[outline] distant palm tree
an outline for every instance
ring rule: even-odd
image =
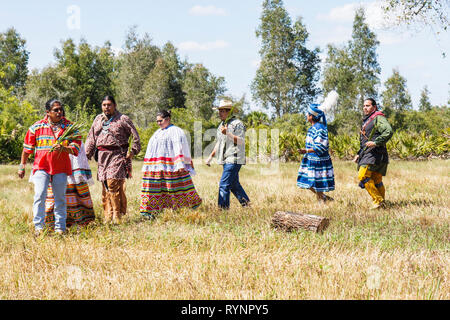
[[[260,125],[269,125],[270,121],[268,115],[263,112],[259,111],[254,111],[245,116],[244,120],[247,127],[256,127]]]

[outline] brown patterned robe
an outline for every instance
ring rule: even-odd
[[[114,117],[110,125],[107,133],[102,132],[102,124],[109,119],[102,113],[96,117],[89,132],[85,145],[86,154],[89,160],[94,155],[96,147],[104,150],[98,152],[98,172],[97,177],[99,181],[105,181],[109,179],[127,179],[127,169],[131,164],[126,159],[128,148],[129,135],[133,135],[133,145],[131,151],[132,155],[137,155],[141,149],[141,145],[139,135],[134,125],[129,117],[116,110]]]

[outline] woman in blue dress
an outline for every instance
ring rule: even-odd
[[[328,151],[329,147],[328,132],[326,118],[324,112],[318,108],[319,104],[311,104],[308,109],[307,121],[312,125],[308,130],[306,138],[305,148],[299,150],[301,154],[305,154],[299,169],[297,183],[298,187],[311,190],[317,197],[318,201],[328,201],[333,199],[323,193],[335,190],[334,173],[331,158]]]

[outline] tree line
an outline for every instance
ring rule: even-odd
[[[54,48],[54,62],[39,70],[28,70],[29,53],[26,48],[26,42],[13,27],[0,34],[0,162],[13,161],[20,151],[23,135],[29,125],[43,114],[45,101],[51,98],[58,98],[63,102],[69,119],[82,122],[89,126],[95,115],[101,112],[100,101],[105,94],[114,95],[121,111],[132,118],[143,136],[144,144],[156,128],[154,121],[157,110],[172,109],[177,125],[193,132],[193,122],[200,119],[203,123],[203,130],[217,126],[219,121],[212,108],[219,98],[227,97],[237,101],[240,115],[248,127],[275,127],[285,131],[294,129],[303,134],[307,128],[303,113],[311,102],[315,102],[335,89],[340,97],[336,108],[330,112],[329,130],[331,135],[352,135],[357,133],[361,116],[361,108],[364,97],[373,97],[378,101],[396,131],[425,132],[437,136],[450,124],[449,101],[441,106],[431,106],[428,87],[424,84],[418,109],[414,111],[406,80],[396,68],[384,84],[384,90],[380,93],[380,67],[377,51],[379,44],[376,34],[367,24],[365,10],[359,7],[355,13],[351,40],[341,45],[326,45],[326,58],[321,69],[320,47],[310,48],[308,29],[300,16],[293,21],[285,8],[282,0],[263,0],[263,8],[256,34],[261,43],[260,55],[261,61],[251,85],[253,100],[265,110],[271,112],[251,111],[245,97],[234,97],[228,93],[224,77],[213,75],[203,64],[193,64],[179,57],[176,47],[169,41],[161,47],[154,45],[149,34],[139,35],[133,26],[127,31],[122,49],[118,54],[114,52],[110,42],[106,41],[103,46],[93,46],[82,39],[78,44],[72,39],[62,40],[60,48]]]

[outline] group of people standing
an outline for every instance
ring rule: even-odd
[[[30,181],[34,183],[33,220],[36,234],[40,234],[47,227],[62,235],[70,225],[85,225],[96,219],[88,186],[94,184],[88,160],[94,158],[98,165],[97,179],[102,183],[102,204],[105,222],[120,223],[127,210],[127,204],[125,179],[132,177],[132,158],[142,150],[139,135],[131,119],[118,111],[114,97],[106,96],[102,101],[102,113],[95,118],[84,145],[79,134],[73,134],[69,140],[57,141],[74,124],[65,118],[62,103],[56,99],[46,102],[46,116],[31,126],[26,134],[18,175],[22,179],[25,175],[25,166],[30,154],[35,154]],[[150,138],[144,159],[140,211],[141,215],[151,219],[165,208],[177,209],[181,207],[196,208],[203,203],[195,188],[191,176],[195,174],[189,143],[183,130],[171,123],[171,112],[164,110],[157,114],[156,121],[160,128]],[[246,161],[245,152],[245,125],[233,113],[233,102],[223,99],[217,108],[221,122],[217,130],[216,145],[206,161],[208,167],[215,155],[223,170],[219,185],[218,206],[224,210],[230,207],[230,193],[234,195],[243,207],[250,206],[250,200],[239,180],[239,171]],[[375,100],[367,99],[364,103],[364,116],[360,136],[361,148],[355,160],[358,164],[360,186],[366,189],[373,198],[374,210],[384,206],[385,193],[382,178],[386,173],[388,161],[386,143],[392,135],[392,129],[383,114],[379,112]],[[316,103],[308,107],[307,119],[311,124],[307,134],[305,148],[299,150],[304,156],[298,172],[297,186],[313,191],[319,202],[334,200],[323,193],[335,189],[333,166],[329,152],[328,132],[325,114]]]

